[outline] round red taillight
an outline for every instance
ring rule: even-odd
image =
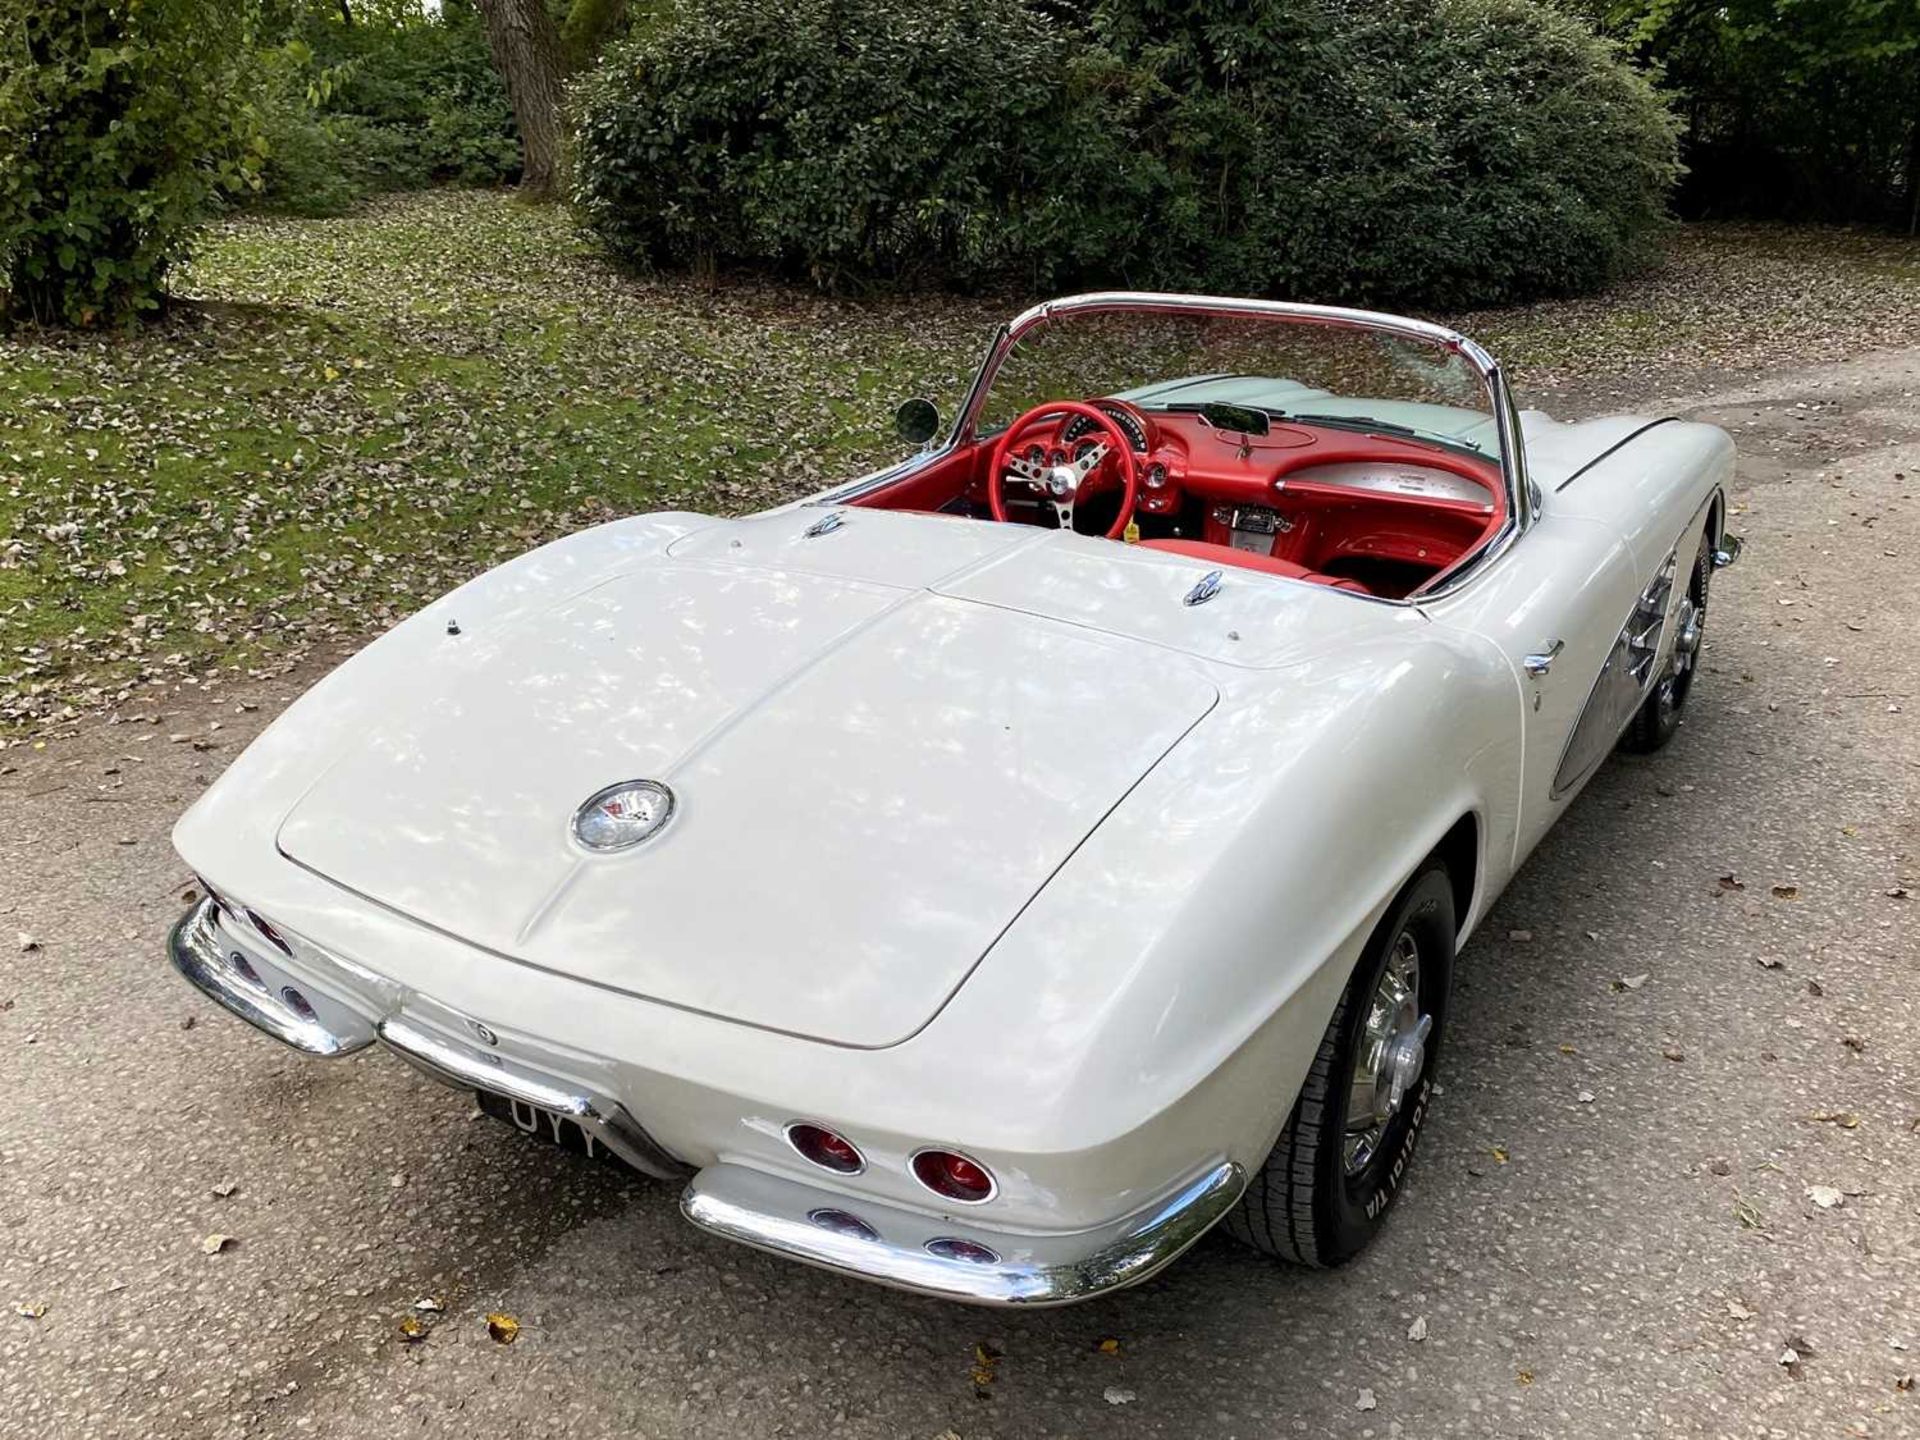
[[[923,1185],[944,1197],[964,1203],[980,1203],[992,1197],[996,1183],[985,1167],[962,1155],[948,1151],[931,1149],[918,1152],[911,1161],[913,1172]]]
[[[870,1242],[878,1241],[881,1237],[875,1228],[858,1217],[846,1211],[832,1208],[817,1208],[808,1213],[808,1220],[815,1225],[837,1234]]]
[[[858,1174],[866,1168],[864,1158],[852,1143],[834,1132],[810,1123],[797,1122],[787,1126],[787,1139],[797,1152],[812,1163],[840,1174]]]
[[[942,1237],[927,1242],[924,1248],[931,1254],[940,1258],[974,1264],[998,1264],[1001,1256],[987,1246],[965,1239],[950,1237]]]
[[[266,919],[250,908],[245,908],[244,913],[248,921],[256,931],[282,952],[290,956],[292,953],[290,945]]]
[[[311,1004],[299,990],[291,986],[282,987],[280,994],[283,1001],[300,1019],[308,1023],[318,1023],[318,1016]]]

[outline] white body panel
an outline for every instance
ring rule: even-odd
[[[1667,423],[1598,456],[1645,421],[1566,426],[1524,419],[1539,512],[1475,576],[1431,602],[1392,604],[1290,580],[1234,571],[1211,603],[1182,605],[1203,564],[1100,540],[941,517],[858,509],[834,532],[808,536],[815,506],[735,522],[685,514],[642,516],[572,536],[484,575],[394,629],[292,706],[183,817],[175,844],[212,886],[271,917],[295,948],[279,965],[332,1005],[454,1036],[481,1022],[504,1058],[618,1098],[677,1159],[822,1184],[781,1137],[789,1121],[818,1120],[857,1137],[868,1166],[838,1190],[911,1212],[941,1213],[905,1163],[919,1145],[957,1144],[995,1171],[994,1234],[1093,1233],[1212,1163],[1258,1164],[1274,1140],[1361,948],[1409,874],[1465,818],[1478,853],[1463,938],[1571,797],[1549,783],[1568,735],[1634,600],[1669,550],[1697,548],[1732,455],[1719,431]],[[584,855],[566,836],[572,810],[599,786],[640,776],[670,781],[684,810],[660,836],[620,855]],[[1549,676],[1529,677],[1521,659],[1551,638],[1565,642]]]

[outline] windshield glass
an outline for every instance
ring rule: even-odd
[[[1323,323],[1287,316],[1174,311],[1093,310],[1052,316],[1022,336],[993,377],[977,423],[982,436],[1003,428],[1020,414],[1047,401],[1113,396],[1151,412],[1195,412],[1218,404],[1259,409],[1272,421],[1292,420],[1414,438],[1497,460],[1501,448],[1489,391],[1481,375],[1465,357],[1441,342],[1384,331]]]

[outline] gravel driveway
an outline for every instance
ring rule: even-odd
[[[1920,1436],[1920,1290],[1920,578],[1920,350],[1769,377],[1649,404],[1727,425],[1743,448],[1732,526],[1750,541],[1746,560],[1715,587],[1704,674],[1684,733],[1659,757],[1612,762],[1548,839],[1464,954],[1443,1087],[1412,1186],[1380,1246],[1339,1273],[1291,1272],[1215,1236],[1147,1287],[1068,1311],[1008,1315],[930,1303],[785,1265],[698,1235],[678,1219],[673,1191],[533,1145],[382,1054],[308,1063],[212,1010],[169,974],[160,949],[186,878],[165,840],[177,814],[312,673],[157,698],[141,717],[0,755],[0,1396],[10,1434],[25,1436],[429,1435],[814,1436]],[[424,1296],[444,1304],[424,1342],[403,1343],[396,1326]],[[517,1316],[518,1343],[495,1344],[482,1317]],[[1611,398],[1583,393],[1554,403],[1577,415]]]

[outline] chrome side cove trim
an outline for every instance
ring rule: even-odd
[[[325,1058],[348,1054],[368,1046],[375,1037],[371,1028],[350,1021],[325,1020],[308,1005],[304,1013],[282,996],[289,990],[304,997],[304,977],[283,976],[260,957],[250,957],[223,941],[217,922],[221,913],[218,903],[210,897],[204,898],[177,923],[169,935],[168,952],[172,965],[190,984],[232,1014],[301,1052]]]
[[[725,1162],[696,1174],[681,1199],[682,1212],[692,1223],[716,1234],[778,1255],[913,1292],[988,1306],[1050,1306],[1082,1300],[1142,1281],[1178,1257],[1230,1209],[1245,1186],[1241,1166],[1223,1159],[1161,1200],[1110,1225],[1076,1235],[1034,1236],[995,1231],[964,1223],[877,1204]],[[959,1259],[928,1251],[929,1241],[967,1239],[1004,1259]],[[843,1225],[830,1228],[809,1217],[821,1211],[850,1216],[874,1233],[870,1236]]]
[[[477,1051],[398,1018],[387,1018],[377,1025],[380,1040],[432,1079],[464,1091],[482,1090],[572,1117],[598,1144],[602,1144],[635,1168],[660,1180],[684,1178],[689,1169],[666,1151],[618,1103],[523,1069],[497,1053]]]

